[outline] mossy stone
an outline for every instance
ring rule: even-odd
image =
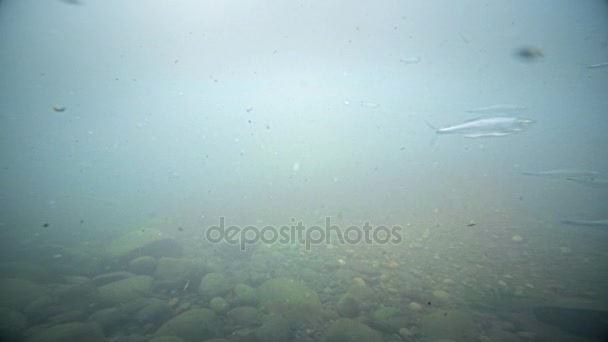
[[[372,318],[372,326],[382,331],[389,333],[398,333],[400,329],[404,327],[406,323],[406,318],[402,312],[398,309],[393,307],[381,307],[374,312]]]
[[[125,259],[130,260],[142,256],[150,256],[159,258],[163,256],[174,257],[180,257],[183,252],[182,247],[176,240],[156,229],[150,229],[140,228],[129,232],[117,239],[113,241],[106,247],[105,252],[109,257],[123,260]]]
[[[350,318],[354,318],[359,315],[361,310],[359,301],[352,295],[347,293],[341,296],[337,303],[336,307],[337,311],[341,316]]]
[[[174,336],[161,336],[159,337],[155,337],[148,341],[150,342],[185,342],[184,340],[178,337]],[[212,340],[208,340],[206,342],[210,341]]]
[[[229,305],[228,303],[224,298],[220,297],[215,297],[210,301],[209,308],[218,314],[222,314],[229,310]]]
[[[154,335],[159,336],[175,336],[183,339],[186,341],[204,341],[218,336],[218,322],[216,314],[212,311],[208,309],[192,309],[181,314],[164,323],[157,331]]]
[[[247,328],[253,328],[257,327],[262,324],[262,318],[263,314],[257,309],[253,307],[247,306],[242,307],[238,307],[231,310],[227,313],[228,319],[238,325]]]
[[[75,342],[79,341],[96,342],[105,342],[106,340],[101,328],[97,324],[91,323],[72,322],[70,323],[56,325],[38,330],[30,337],[25,340],[28,342]]]
[[[193,271],[193,264],[191,260],[187,259],[166,257],[159,258],[158,264],[154,273],[154,278],[160,281],[178,281],[180,282],[191,277],[188,275]]]
[[[21,340],[26,328],[26,319],[24,315],[19,312],[4,308],[0,308],[0,340],[12,341],[16,341]]]
[[[138,275],[104,285],[98,288],[99,297],[102,303],[107,306],[121,304],[148,296],[151,294],[153,287],[153,281],[151,277],[144,275]]]
[[[422,336],[426,336],[431,339],[449,338],[458,341],[467,341],[475,339],[479,333],[478,331],[475,317],[471,314],[464,311],[448,310],[446,311],[443,310],[431,313],[423,317],[420,324],[420,332]]]
[[[242,305],[254,305],[258,302],[257,294],[255,289],[247,285],[243,284],[239,284],[234,287],[235,298],[235,302]]]
[[[43,287],[31,281],[23,279],[13,278],[8,279],[0,279],[0,307],[5,307],[20,311],[26,308],[26,306],[38,298],[42,297],[46,292]]]
[[[294,340],[291,338],[292,331],[288,320],[283,317],[276,315],[270,315],[265,320],[262,326],[256,330],[255,334],[257,338],[261,341],[278,342]]]
[[[315,292],[310,289],[304,284],[298,281],[280,278],[265,281],[258,289],[258,297],[262,308],[271,313],[282,315],[292,322],[317,316],[321,313],[321,304],[319,298]]]
[[[135,274],[152,275],[157,267],[157,262],[155,258],[150,256],[142,256],[134,259],[129,262],[129,270]]]
[[[198,292],[200,296],[204,299],[209,300],[215,297],[220,296],[229,291],[228,285],[226,280],[224,276],[220,273],[209,273],[203,277],[199,286]]]
[[[334,341],[347,342],[356,342],[360,341],[373,342],[379,342],[383,341],[382,335],[377,331],[362,323],[352,319],[346,318],[340,318],[332,323],[329,327],[327,335],[325,339],[326,342]]]

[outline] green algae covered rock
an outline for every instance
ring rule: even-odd
[[[183,284],[183,280],[199,278],[205,271],[206,265],[191,259],[166,257],[159,258],[158,265],[154,273],[154,278],[161,282],[167,282],[176,281]]]
[[[220,296],[229,291],[228,284],[224,276],[220,273],[209,273],[203,277],[199,286],[198,292],[200,296],[204,299],[209,300],[215,297]]]
[[[149,342],[184,342],[184,340],[178,337],[172,336],[163,336],[159,337],[156,337],[150,340]],[[206,340],[209,341],[211,340]]]
[[[26,319],[24,315],[19,312],[4,308],[0,308],[0,340],[12,341],[16,341],[21,340],[26,328]]]
[[[391,307],[382,307],[373,312],[372,322],[372,326],[379,330],[389,333],[396,333],[402,328],[407,324],[406,318],[402,312],[399,309]]]
[[[255,335],[260,341],[276,342],[289,341],[294,339],[291,338],[292,331],[288,320],[283,317],[276,315],[269,315],[265,320],[262,326],[256,330]]]
[[[366,325],[355,320],[347,318],[340,318],[332,323],[329,327],[327,335],[324,341],[328,342],[332,341],[349,342],[356,342],[360,341],[373,342],[379,342],[383,341],[382,335]]]
[[[156,322],[162,322],[166,319],[171,316],[171,309],[165,300],[155,299],[157,298],[147,299],[145,305],[140,309],[139,309],[135,315],[135,319],[141,323]]]
[[[32,336],[26,339],[26,342],[79,342],[83,341],[90,342],[105,342],[106,340],[101,329],[97,324],[91,323],[85,323],[73,322],[64,324],[56,325],[36,331]]]
[[[258,289],[258,296],[261,307],[265,310],[271,313],[282,315],[292,322],[297,320],[310,318],[319,315],[321,311],[321,304],[317,294],[301,282],[287,279],[278,278],[265,281]]]
[[[449,338],[458,341],[470,341],[475,339],[480,333],[478,329],[475,316],[468,312],[464,311],[450,310],[444,311],[442,310],[425,315],[422,319],[420,325],[420,331],[421,335],[433,339]]]
[[[366,303],[372,303],[376,301],[376,295],[375,291],[371,288],[365,285],[358,284],[350,287],[348,293],[358,300],[361,304]]]
[[[142,256],[134,259],[129,262],[129,270],[135,274],[152,275],[157,267],[157,263],[156,259],[150,256]]]
[[[109,257],[121,260],[128,260],[143,256],[161,257],[165,256],[172,257],[180,257],[182,254],[182,248],[180,244],[171,237],[155,229],[138,229],[127,233],[118,239],[113,241],[106,247],[105,252]]]
[[[242,327],[249,328],[253,328],[258,326],[262,324],[262,320],[263,314],[257,309],[253,307],[246,306],[242,307],[238,307],[231,310],[226,314],[229,320]]]
[[[181,338],[186,341],[204,341],[218,336],[218,322],[216,314],[212,311],[208,309],[192,309],[181,314],[164,323],[157,331],[155,335],[158,336],[173,336]]]
[[[28,280],[15,278],[8,279],[0,279],[0,307],[5,307],[20,311],[26,308],[26,306],[35,300],[45,295],[46,293],[45,289],[40,285]]]
[[[35,281],[42,281],[52,279],[56,274],[50,269],[38,263],[27,261],[2,261],[0,264],[0,274],[4,278],[17,278]]]
[[[258,299],[257,294],[255,289],[247,285],[243,284],[237,284],[234,289],[235,297],[234,299],[237,304],[246,305],[253,305],[257,304]]]
[[[149,296],[153,289],[153,281],[151,277],[143,275],[138,275],[109,283],[98,288],[98,295],[102,303],[107,306],[120,304]]]
[[[354,318],[358,316],[361,310],[359,301],[351,294],[347,293],[341,296],[337,303],[336,308],[338,313],[343,317]]]
[[[229,306],[228,302],[221,297],[215,297],[210,301],[209,308],[211,309],[218,314],[222,314],[229,310]]]

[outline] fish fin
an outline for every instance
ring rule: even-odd
[[[438,129],[433,125],[426,120],[424,120],[428,127],[433,130],[435,134],[431,137],[431,139],[429,143],[430,146],[436,146],[437,144],[438,136],[439,134],[437,133]]]
[[[424,120],[427,126],[432,129],[432,130],[436,132],[438,129],[433,125],[426,120]]]

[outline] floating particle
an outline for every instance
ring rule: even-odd
[[[422,60],[418,57],[410,57],[408,58],[403,58],[399,60],[401,63],[406,64],[416,64],[420,62]]]
[[[526,46],[524,47],[518,48],[515,52],[515,56],[522,60],[527,62],[531,62],[543,57],[544,57],[544,53],[543,50],[537,47],[531,46]]]
[[[380,105],[376,103],[372,102],[365,101],[361,101],[361,106],[368,108],[374,109],[380,107]]]

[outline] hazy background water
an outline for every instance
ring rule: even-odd
[[[23,245],[52,242],[66,244],[110,238],[151,222],[169,232],[183,226],[188,238],[203,239],[203,230],[224,215],[230,223],[242,225],[265,223],[288,224],[292,216],[312,225],[329,215],[342,224],[359,224],[368,219],[374,224],[409,226],[405,239],[421,230],[436,227],[435,246],[457,241],[461,247],[483,249],[497,239],[506,243],[490,253],[505,256],[512,247],[528,256],[505,261],[504,268],[524,268],[533,261],[550,270],[556,257],[529,259],[539,251],[551,251],[573,263],[553,274],[587,284],[598,300],[606,304],[606,231],[561,225],[562,219],[606,219],[608,191],[565,181],[521,176],[521,171],[569,168],[608,171],[607,68],[589,69],[584,66],[608,61],[608,5],[606,1],[288,1],[63,1],[5,0],[0,2],[0,148],[2,157],[0,207],[4,259],[27,255]],[[440,136],[436,145],[429,144],[434,134],[424,121],[443,127],[479,116],[466,110],[505,102],[528,107],[519,115],[537,121],[527,132],[497,139],[469,139],[457,136]],[[530,62],[517,57],[516,50],[525,46],[539,47],[545,55]],[[512,235],[522,235],[525,245],[510,246]],[[66,107],[64,112],[55,112],[52,107]],[[560,246],[572,252],[559,254]]]

